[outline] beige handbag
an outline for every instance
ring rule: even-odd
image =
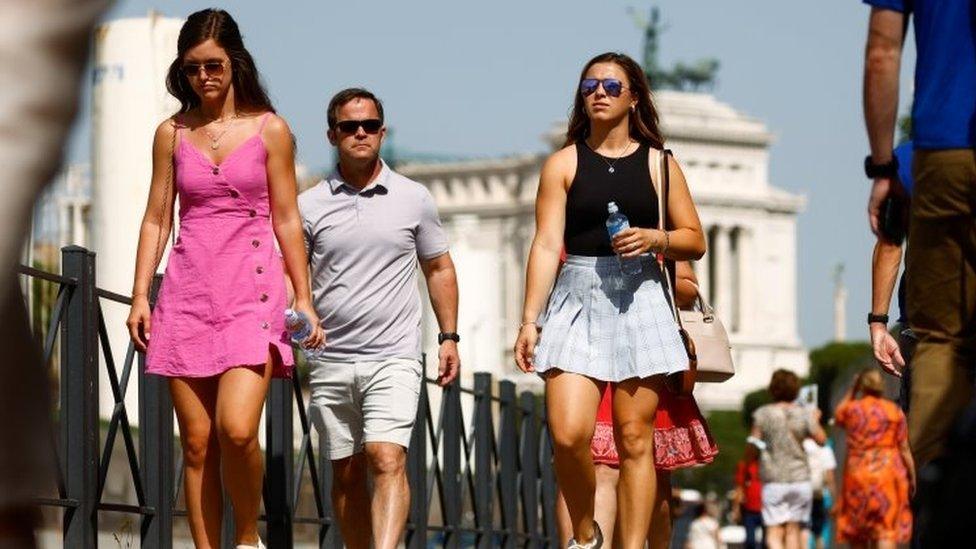
[[[696,306],[690,310],[679,310],[676,305],[674,269],[674,262],[667,260],[659,253],[658,260],[662,270],[672,312],[689,356],[689,370],[675,375],[681,378],[670,380],[680,394],[690,394],[695,382],[724,382],[735,374],[728,335],[721,321],[699,291],[697,295]],[[651,147],[649,157],[649,169],[658,199],[659,216],[658,230],[666,230],[667,197],[669,190],[669,173],[668,162],[669,150],[661,151]]]

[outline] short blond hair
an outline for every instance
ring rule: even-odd
[[[860,389],[866,394],[873,396],[879,397],[884,394],[884,382],[881,373],[877,369],[871,368],[867,368],[860,373]]]

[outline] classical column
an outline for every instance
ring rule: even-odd
[[[706,241],[706,254],[699,260],[695,264],[695,273],[698,280],[699,289],[700,293],[706,300],[709,299],[710,283],[710,265],[713,259],[712,256],[715,252],[711,249],[708,236],[710,233],[710,228],[706,227],[703,230]]]
[[[730,326],[732,301],[732,289],[733,267],[730,246],[730,230],[726,227],[718,226],[715,235],[715,260],[716,264],[715,279],[711,281],[715,288],[715,301],[714,306],[721,319],[726,326]]]
[[[758,297],[755,290],[754,280],[755,272],[755,242],[753,230],[747,227],[741,227],[738,233],[739,286],[736,290],[739,294],[739,317],[738,321],[739,333],[748,333],[754,331],[754,321],[755,301]]]

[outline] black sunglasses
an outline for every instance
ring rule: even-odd
[[[223,74],[224,70],[224,63],[221,61],[210,61],[203,63],[187,63],[182,66],[182,70],[185,76],[190,77],[194,77],[198,75],[201,67],[204,69],[206,76],[219,76]]]
[[[594,93],[602,83],[604,91],[608,95],[615,98],[620,96],[625,87],[620,80],[611,78],[602,79],[590,78],[581,80],[579,88],[581,94],[585,97]]]
[[[351,134],[356,133],[361,126],[366,134],[376,134],[383,128],[383,121],[378,119],[366,119],[364,120],[345,120],[336,123],[335,127],[340,131],[344,133]]]

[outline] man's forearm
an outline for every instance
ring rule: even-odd
[[[879,238],[876,243],[872,259],[872,295],[871,312],[878,314],[887,314],[897,277],[902,255],[901,246],[887,242]]]
[[[899,75],[904,29],[904,14],[889,10],[874,8],[871,13],[865,56],[863,91],[863,101],[865,120],[874,164],[886,163],[890,160],[894,144],[894,133],[897,117],[899,90]]]
[[[456,332],[457,328],[458,302],[458,289],[455,269],[451,266],[431,271],[427,277],[428,292],[430,296],[431,304],[441,332]]]

